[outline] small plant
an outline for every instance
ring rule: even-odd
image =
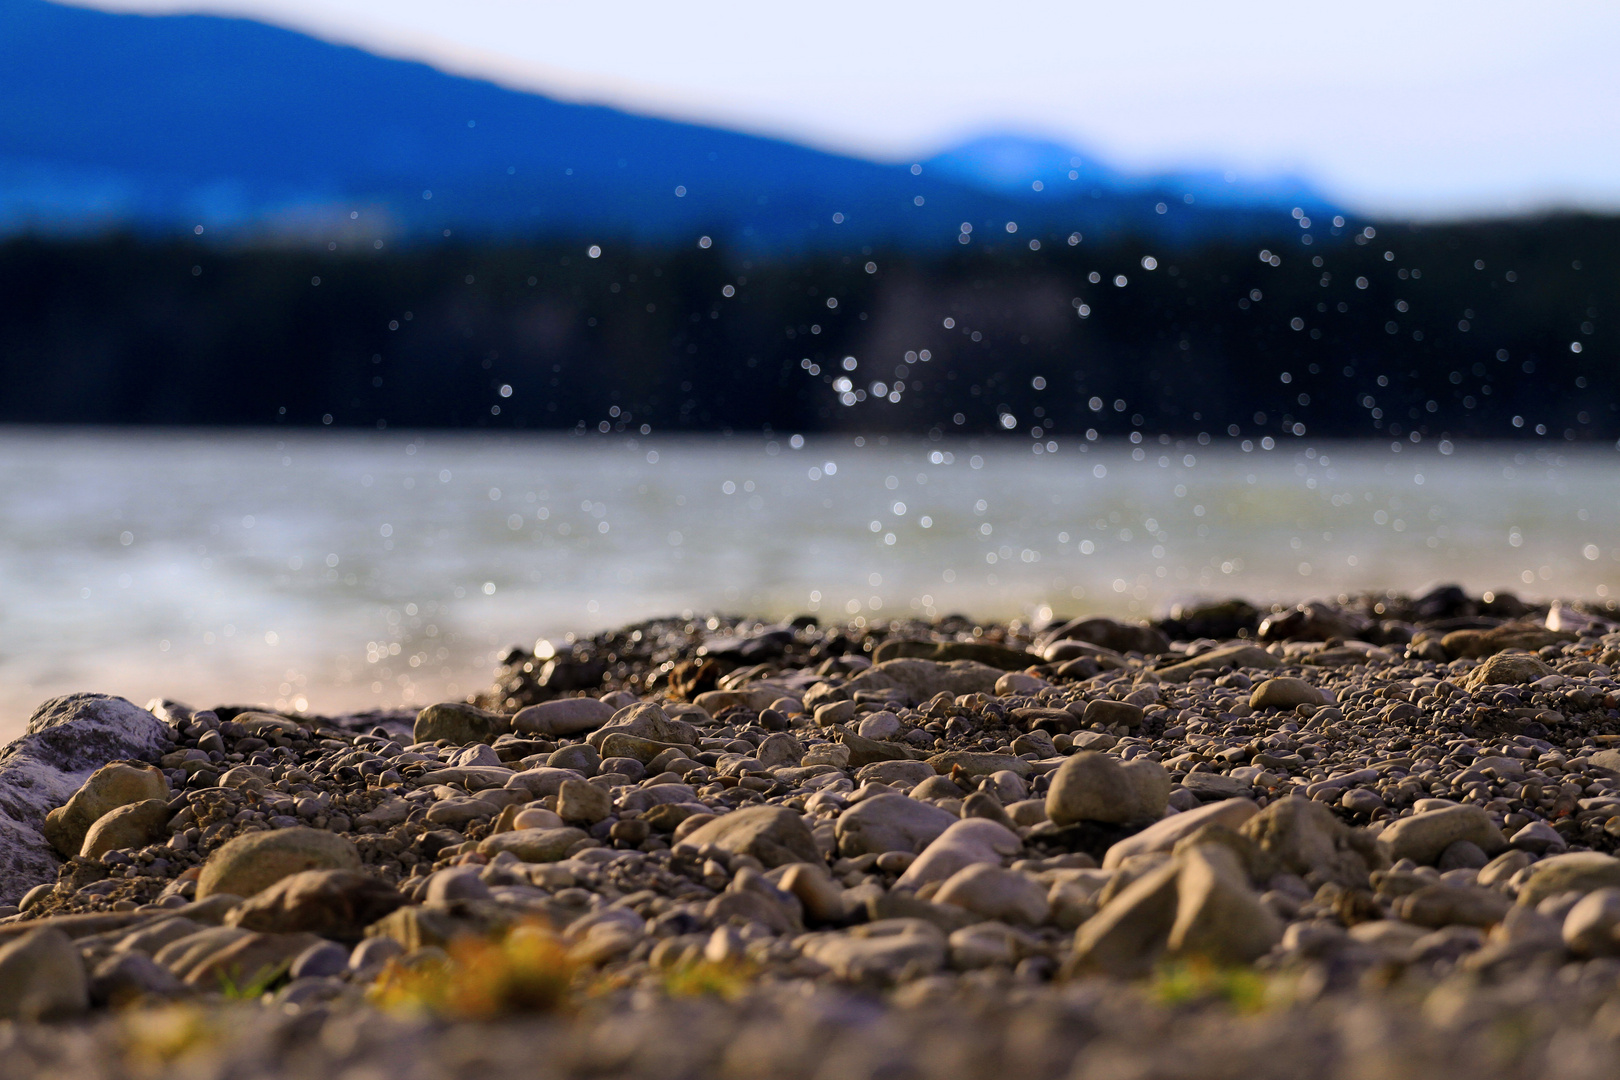
[[[450,943],[447,960],[408,967],[392,962],[377,979],[370,992],[371,1001],[382,1006],[470,1019],[490,1018],[516,1013],[555,1012],[572,1006],[579,966],[569,958],[565,944],[546,927],[527,925],[516,928],[500,940],[469,937]]]
[[[1211,1001],[1224,1003],[1240,1012],[1249,1013],[1259,1012],[1265,1007],[1267,996],[1267,983],[1261,975],[1249,968],[1220,966],[1204,959],[1194,958],[1186,960],[1168,962],[1158,969],[1150,985],[1151,994],[1162,1004],[1169,1006]]]
[[[692,997],[713,996],[731,1000],[741,997],[752,982],[756,973],[752,965],[741,962],[716,962],[700,959],[692,962],[678,965],[666,971],[663,976],[664,991],[671,997]]]
[[[222,995],[229,1000],[238,1000],[249,1001],[256,1000],[269,990],[285,976],[290,966],[290,961],[275,965],[268,965],[256,971],[253,977],[245,982],[237,982],[241,977],[240,968],[232,968],[230,972],[220,972],[218,976]]]

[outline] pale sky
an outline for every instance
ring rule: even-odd
[[[1248,174],[1293,171],[1352,209],[1373,213],[1441,217],[1565,207],[1620,209],[1620,3],[1613,1],[1359,0],[1355,3],[1302,0],[982,3],[839,0],[793,5],[777,0],[595,0],[100,0],[92,6],[125,11],[202,11],[245,15],[392,55],[563,97],[778,136],[880,160],[913,161],[976,134],[1011,131],[1071,143],[1123,168],[1216,167]]]

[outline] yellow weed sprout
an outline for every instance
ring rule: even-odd
[[[744,961],[714,961],[699,959],[692,962],[677,965],[663,972],[662,981],[665,992],[672,997],[693,997],[714,996],[729,1000],[740,998],[753,982],[758,973],[756,966]]]
[[[466,936],[449,944],[448,960],[409,968],[394,962],[379,976],[370,993],[371,1000],[387,1008],[420,1009],[462,1018],[486,1018],[521,1012],[549,1012],[569,1007],[578,965],[569,959],[566,944],[544,925],[528,924],[516,928],[499,940]]]

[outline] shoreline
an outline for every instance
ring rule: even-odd
[[[946,621],[834,626],[652,620],[504,662],[476,703],[328,718],[83,696],[49,702],[0,757],[6,899],[27,909],[0,919],[0,1013],[58,1023],[14,1028],[19,1061],[123,1077],[159,1061],[222,1076],[251,1058],[262,1075],[333,1075],[348,1062],[424,1075],[480,1045],[493,1076],[518,1075],[524,1045],[553,1047],[558,1075],[584,1075],[613,1058],[624,1075],[716,1074],[817,1076],[824,1064],[862,1075],[901,1064],[919,1076],[989,1075],[1012,1062],[1044,1075],[1207,1075],[1208,1053],[1226,1054],[1233,1075],[1364,1075],[1377,1063],[1437,1076],[1598,1073],[1620,992],[1620,698],[1620,613],[1606,606],[1531,606],[1441,588],[1428,595],[1262,612],[1229,601],[1150,626],[1097,618],[1035,627]],[[1508,1050],[1460,1036],[1511,1020],[1520,1034]],[[190,1032],[173,1046],[152,1035],[180,1016]]]

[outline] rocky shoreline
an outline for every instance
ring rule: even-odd
[[[1043,1076],[1609,1075],[1620,1012],[1620,610],[1448,589],[1417,597],[1348,597],[1262,611],[1240,601],[1183,609],[1151,625],[1098,618],[990,626],[965,620],[765,624],[744,619],[662,620],[508,653],[487,693],[413,712],[331,717],[76,695],[45,703],[0,764],[0,1076],[518,1076],[982,1076],[1012,1068]]]

